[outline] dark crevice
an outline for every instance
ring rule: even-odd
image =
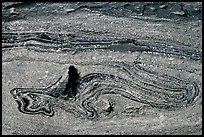
[[[105,111],[107,114],[108,116],[112,111],[113,113],[114,109],[113,105],[109,102],[109,106]]]
[[[65,90],[60,94],[65,95],[68,97],[72,97],[76,96],[77,92],[77,87],[79,78],[80,78],[79,74],[77,70],[74,66],[70,66],[69,69],[68,75],[69,73],[68,83],[66,85]]]

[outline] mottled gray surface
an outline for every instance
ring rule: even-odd
[[[191,3],[131,3],[124,2],[120,3],[82,3],[78,2],[74,3],[17,3],[7,2],[2,4],[2,123],[2,134],[23,135],[33,135],[90,134],[163,134],[189,135],[202,134],[202,35],[201,31],[202,25],[202,3],[197,2]],[[21,97],[26,96],[39,90],[35,88],[44,88],[55,83],[62,76],[62,82],[66,81],[67,71],[70,65],[74,65],[77,69],[82,77],[81,81],[85,81],[88,74],[92,74],[95,82],[85,82],[80,84],[79,92],[76,97],[76,102],[72,103],[71,101],[35,93],[41,98],[52,102],[54,115],[51,117],[41,114],[26,114],[19,111],[18,105],[10,91],[15,88],[19,88],[23,91],[26,88],[32,88],[23,93]],[[88,115],[89,106],[82,106],[80,100],[91,100],[90,106],[94,108],[98,117],[94,115],[92,119]],[[170,98],[170,96],[174,96],[170,90],[164,91],[168,87],[173,90],[173,87],[180,88],[177,102],[177,96]],[[134,70],[134,63],[142,68]],[[61,88],[65,88],[63,84],[55,85]],[[167,86],[159,90],[159,85],[165,85]],[[147,82],[147,86],[143,85],[141,81]],[[151,87],[150,83],[154,84],[157,83],[155,87]],[[112,105],[114,111],[108,111]],[[48,88],[42,91],[47,94]],[[172,110],[165,106],[172,106]],[[99,78],[98,76],[92,73],[99,73]],[[87,89],[83,88],[87,83]],[[72,106],[75,110],[69,110]],[[82,111],[83,107],[88,109]],[[158,95],[155,91],[160,91]],[[89,97],[96,94],[97,96]]]

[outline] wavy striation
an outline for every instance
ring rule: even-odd
[[[202,60],[202,53],[199,51],[193,50],[181,45],[182,46],[174,46],[173,44],[169,43],[150,42],[140,41],[140,42],[134,39],[115,39],[117,38],[110,40],[98,40],[82,37],[78,37],[72,34],[65,34],[45,32],[36,32],[32,33],[26,32],[22,33],[18,32],[20,33],[2,33],[2,37],[3,49],[11,48],[16,47],[24,47],[30,49],[28,50],[32,50],[40,52],[58,52],[56,53],[74,51],[76,52],[97,50],[108,51],[133,52],[147,52],[154,53],[169,54],[174,55],[180,58],[181,57],[185,57],[194,60]]]
[[[200,92],[197,83],[193,81],[188,81],[164,74],[162,74],[149,70],[144,67],[142,63],[135,62],[132,64],[123,63],[115,63],[109,66],[111,67],[124,72],[130,77],[127,79],[112,74],[98,73],[92,73],[84,76],[80,78],[77,87],[76,92],[77,92],[76,96],[72,96],[62,95],[62,92],[65,90],[69,77],[68,73],[66,73],[56,82],[52,85],[48,87],[44,88],[16,88],[10,91],[14,98],[17,102],[19,106],[18,110],[26,114],[37,114],[41,113],[48,116],[54,116],[54,109],[59,107],[73,114],[78,117],[89,119],[96,119],[100,118],[100,114],[95,107],[94,103],[98,100],[99,96],[107,94],[114,94],[119,95],[130,100],[138,102],[152,107],[150,108],[156,108],[168,111],[175,111],[180,109],[185,108],[193,104],[198,96]]]

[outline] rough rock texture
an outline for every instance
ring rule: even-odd
[[[202,41],[202,35],[201,31],[202,25],[202,3],[198,2],[191,3],[183,2],[175,3],[155,2],[104,2],[82,3],[78,2],[62,3],[37,3],[15,2],[4,2],[2,6],[2,134],[25,135],[40,135],[95,134],[177,134],[193,134],[202,134]]]

